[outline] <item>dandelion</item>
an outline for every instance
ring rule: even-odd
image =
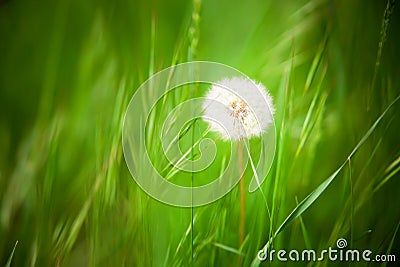
[[[219,133],[223,140],[242,140],[260,136],[267,131],[269,125],[273,123],[273,118],[274,110],[271,97],[264,86],[249,79],[234,77],[220,81],[212,85],[205,97],[203,105],[203,119],[208,122],[211,131]],[[245,186],[244,179],[240,179],[240,206],[239,229],[239,247],[243,245],[245,233]],[[238,170],[240,174],[244,171],[241,141],[238,144]],[[260,187],[260,181],[258,177],[256,169],[252,167],[257,182],[257,186]],[[246,144],[245,148],[253,167],[253,165],[249,149]]]
[[[257,137],[261,135],[267,130],[269,125],[273,122],[274,109],[272,103],[272,98],[269,94],[264,86],[249,79],[234,77],[230,79],[225,79],[213,85],[207,94],[206,99],[203,104],[203,119],[207,121],[210,127],[210,130],[219,134],[223,140],[241,140],[247,138]]]

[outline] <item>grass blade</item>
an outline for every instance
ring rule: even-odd
[[[14,255],[15,250],[18,243],[18,240],[17,240],[10,255],[8,260],[5,266],[6,267],[10,267],[11,265],[12,260]]]
[[[244,256],[244,254],[238,250],[234,248],[218,243],[214,243],[214,247],[215,246],[224,250],[240,256]]]
[[[387,252],[386,250],[386,255],[390,255],[390,253],[391,253],[395,238],[397,234],[400,224],[400,221],[397,225],[397,226],[395,230],[392,238],[388,247]],[[387,266],[387,262],[384,262],[382,266],[385,267]]]
[[[385,173],[387,174],[383,180],[375,187],[373,191],[374,193],[377,191],[391,179],[394,175],[400,171],[400,157],[399,157],[386,169]],[[397,166],[395,165],[398,165],[396,169],[393,169]]]
[[[328,35],[327,35],[322,42],[319,47],[313,61],[309,72],[307,76],[304,91],[304,93],[307,93],[316,75],[316,73],[320,64],[327,46],[328,42]]]
[[[264,251],[267,251],[278,234],[282,231],[292,222],[307,210],[320,196],[333,181],[351,158],[364,143],[372,133],[375,129],[379,123],[394,104],[399,100],[400,96],[398,96],[394,101],[390,103],[383,113],[382,113],[371,127],[358,143],[352,151],[347,158],[336,171],[321,184],[312,192],[298,205],[296,207],[283,222],[268,241],[263,248]],[[260,261],[257,257],[252,261],[252,266],[258,266]]]

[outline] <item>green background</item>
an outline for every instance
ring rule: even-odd
[[[370,249],[376,254],[395,254],[400,261],[400,241],[397,231],[400,220],[400,130],[398,101],[385,110],[400,94],[400,9],[397,1],[327,0],[297,1],[280,0],[222,1],[205,0],[183,1],[36,1],[2,0],[0,6],[0,263],[4,266],[11,257],[14,266],[248,266],[297,204],[336,171],[341,170],[326,190],[320,192],[310,208],[301,212],[272,242],[275,249],[314,249],[318,251],[335,246],[337,238],[346,238],[351,248]],[[123,157],[121,133],[124,113],[130,99],[140,84],[156,72],[175,64],[193,60],[210,60],[230,65],[268,87],[276,106],[277,151],[272,169],[262,187],[266,202],[259,191],[245,194],[245,237],[242,243],[239,236],[240,193],[238,186],[223,198],[209,205],[193,209],[171,207],[152,199],[139,188],[130,175]],[[343,263],[312,262],[308,266],[343,266]],[[354,155],[347,158],[363,137],[367,137]],[[274,261],[263,266],[286,266],[291,264]],[[253,173],[248,169],[244,178],[248,183]],[[183,101],[188,96],[176,95],[175,102]],[[350,266],[366,266],[362,261]],[[216,175],[220,172],[216,167],[212,172]],[[373,124],[383,114],[378,125]]]

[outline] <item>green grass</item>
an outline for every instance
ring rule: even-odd
[[[233,1],[119,1],[111,3],[100,1],[0,1],[0,50],[0,232],[0,266],[247,266],[259,264],[255,257],[266,243],[274,249],[315,249],[319,251],[335,245],[337,238],[346,238],[350,246],[384,254],[394,253],[399,259],[400,185],[399,101],[400,89],[400,40],[397,35],[400,24],[399,5],[392,0],[375,2],[334,0],[272,1],[253,0],[241,3]],[[193,60],[210,60],[230,65],[267,86],[276,106],[276,153],[272,168],[260,191],[245,194],[245,238],[239,243],[240,191],[237,185],[229,194],[212,204],[191,209],[168,206],[153,199],[140,189],[129,173],[122,152],[122,125],[126,108],[135,91],[151,75],[169,66]],[[218,155],[212,166],[196,176],[176,171],[161,154],[161,143],[157,138],[168,111],[183,101],[204,94],[207,85],[196,85],[183,90],[176,90],[160,101],[150,117],[145,138],[153,162],[161,173],[170,174],[171,181],[178,184],[204,183],[219,176],[229,160],[229,145],[217,140]],[[189,149],[194,140],[202,136],[206,124],[197,121],[180,133],[179,143]],[[252,166],[248,163],[244,178],[247,189],[253,174]],[[342,264],[324,261],[308,264],[312,266],[342,266]],[[287,266],[292,264],[263,262],[260,266]],[[197,158],[199,149],[195,147],[189,156]],[[252,139],[250,145],[256,149],[260,142]],[[134,157],[140,162],[143,152]],[[354,262],[349,266],[365,266]]]

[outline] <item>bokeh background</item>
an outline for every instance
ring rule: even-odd
[[[254,0],[134,1],[58,1],[2,0],[0,6],[0,263],[15,266],[249,266],[274,232],[295,207],[344,163],[338,174],[326,190],[273,240],[273,248],[321,250],[335,245],[337,238],[346,238],[352,248],[370,249],[376,254],[395,254],[400,261],[400,240],[398,230],[400,219],[400,111],[399,102],[386,109],[400,94],[400,9],[398,1],[329,0],[291,1]],[[240,191],[237,187],[223,198],[207,206],[192,209],[172,207],[161,203],[146,195],[132,179],[123,158],[121,133],[124,113],[130,99],[140,84],[156,72],[175,64],[194,60],[211,60],[232,66],[268,87],[276,106],[277,151],[272,169],[262,187],[266,202],[259,191],[245,194],[245,239],[240,238]],[[281,263],[274,261],[261,263],[266,266],[303,266],[307,263]],[[307,266],[344,266],[340,263],[322,261]],[[352,158],[347,158],[363,137],[367,137]],[[349,266],[367,266],[361,262]],[[250,180],[251,170],[243,179]],[[374,125],[380,114],[382,119]]]

